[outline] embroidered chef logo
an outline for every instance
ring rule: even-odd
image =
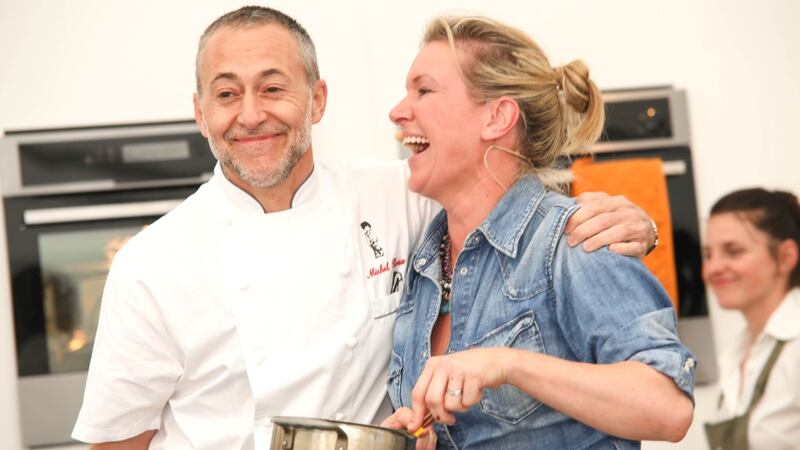
[[[367,239],[376,259],[384,256],[384,252],[379,243],[377,238],[372,231],[370,223],[365,221],[360,224],[364,234]]]

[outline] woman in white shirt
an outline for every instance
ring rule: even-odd
[[[741,311],[748,326],[721,360],[721,390],[716,421],[705,425],[711,449],[796,449],[800,440],[800,266],[798,262],[798,248],[800,244],[800,207],[796,196],[787,192],[746,189],[723,196],[712,208],[706,232],[706,242],[703,249],[703,277],[713,290],[721,307]]]

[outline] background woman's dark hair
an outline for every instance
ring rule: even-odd
[[[730,212],[741,213],[743,218],[776,241],[781,242],[788,239],[794,240],[800,248],[800,204],[797,197],[791,193],[783,191],[770,191],[760,188],[753,188],[735,191],[720,198],[711,208],[711,215]],[[790,287],[800,287],[800,262],[793,269],[789,282]]]

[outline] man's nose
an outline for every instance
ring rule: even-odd
[[[241,109],[238,116],[238,121],[245,127],[249,129],[256,129],[266,120],[268,115],[257,95],[251,94],[245,94],[241,104]]]
[[[396,125],[401,125],[405,122],[411,120],[411,110],[407,103],[407,97],[401,100],[389,113],[389,117],[392,122]]]

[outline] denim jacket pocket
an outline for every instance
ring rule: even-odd
[[[468,346],[469,348],[484,347],[502,347],[515,348],[540,353],[544,353],[544,346],[532,311],[527,311],[491,331],[475,342]],[[484,389],[480,403],[480,407],[483,413],[496,419],[513,424],[519,423],[541,406],[542,403],[515,387],[507,384],[495,389]]]

